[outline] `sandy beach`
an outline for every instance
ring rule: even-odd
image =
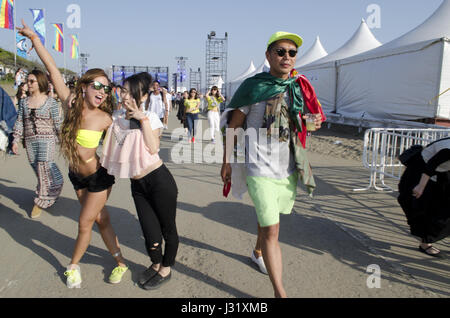
[[[32,206],[36,180],[22,148],[19,156],[2,157],[0,169],[0,239],[2,243],[2,255],[0,259],[0,297],[39,298],[89,298],[106,297],[129,298],[269,298],[274,295],[269,277],[259,272],[249,258],[256,240],[256,218],[251,200],[246,193],[243,200],[223,197],[219,164],[175,164],[170,155],[175,142],[170,139],[170,130],[181,126],[172,112],[168,129],[163,134],[160,154],[175,178],[179,190],[177,218],[180,246],[171,281],[156,291],[145,291],[137,286],[137,276],[151,263],[145,251],[144,242],[131,196],[129,179],[117,179],[107,205],[112,221],[130,270],[119,285],[108,284],[107,279],[115,263],[106,249],[95,226],[91,245],[80,263],[83,280],[82,289],[70,290],[66,288],[63,273],[70,259],[76,236],[79,206],[67,174],[67,166],[61,157],[57,161],[64,174],[65,184],[60,199],[39,218],[34,220],[29,217]],[[363,132],[358,132],[357,128],[332,125],[329,130],[325,123],[321,130],[312,134],[307,143],[317,185],[313,198],[308,197],[300,187],[292,215],[281,217],[280,243],[283,255],[283,278],[289,298],[394,298],[403,297],[446,298],[450,296],[450,265],[448,259],[434,259],[418,252],[418,240],[410,236],[404,215],[396,200],[396,193],[353,192],[354,188],[367,186],[369,175],[361,162]],[[449,252],[449,240],[444,240],[435,245],[445,253]],[[208,127],[206,118],[201,115],[203,127]],[[374,281],[374,269],[379,274]]]

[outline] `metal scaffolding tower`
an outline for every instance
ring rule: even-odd
[[[80,53],[79,64],[80,62],[80,77],[84,74],[85,74],[87,70],[88,58],[91,55],[84,53]]]
[[[206,44],[206,89],[208,90],[214,85],[218,86],[221,90],[223,96],[227,97],[226,85],[224,85],[227,81],[227,49],[228,35],[225,31],[225,38],[216,38],[216,31],[212,31],[208,34]]]
[[[190,84],[189,89],[194,88],[200,93],[202,81],[201,80],[201,71],[199,67],[198,70],[199,71],[192,71],[194,70],[190,69]]]
[[[177,84],[177,88],[180,90],[187,90],[186,82],[187,78],[186,67],[186,60],[188,60],[188,58],[186,57],[175,57],[175,58],[177,61],[177,74],[178,72],[177,80],[178,80]]]

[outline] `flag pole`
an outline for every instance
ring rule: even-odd
[[[64,32],[65,26],[64,28],[64,23],[62,23],[63,35],[63,45],[64,61],[64,79],[66,82],[66,53],[65,36]]]
[[[78,49],[78,55],[77,57],[78,61],[79,75],[81,78],[81,69],[80,56],[81,52],[80,45],[80,39],[79,34],[76,34],[78,42],[78,46],[77,51]]]
[[[17,0],[15,0],[13,4],[13,12],[14,10],[13,18],[13,24],[14,48],[14,63],[15,69],[17,66],[17,49],[16,28],[16,14],[17,8],[16,3],[17,5]]]
[[[47,27],[45,21],[46,21],[46,17],[45,8],[42,8],[43,15],[44,25],[45,34],[44,39],[44,43],[45,41],[44,47],[47,48]]]

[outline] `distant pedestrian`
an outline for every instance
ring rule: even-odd
[[[12,144],[13,137],[12,133],[17,117],[17,112],[13,102],[7,92],[0,86],[0,150],[10,154],[12,154],[11,148]]]
[[[198,115],[200,111],[200,99],[198,93],[196,89],[192,88],[189,92],[188,98],[184,100],[185,111],[187,124],[188,128],[188,143],[195,143],[196,123],[198,119]]]
[[[215,133],[220,131],[220,104],[224,102],[225,100],[217,86],[213,86],[206,94],[206,99],[208,104],[207,108],[208,114],[208,118],[211,134],[211,140],[214,144],[215,140]]]
[[[18,108],[20,100],[24,98],[28,97],[28,87],[26,82],[24,82],[20,84],[14,97],[14,105]]]
[[[155,80],[152,84],[152,92],[151,90],[149,101],[150,99],[149,105],[148,107],[150,111],[155,113],[161,121],[162,122],[164,122],[167,115],[167,111],[168,107],[166,98],[167,92],[165,89],[160,87],[160,85],[159,81]]]

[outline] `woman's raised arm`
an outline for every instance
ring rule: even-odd
[[[70,95],[70,89],[66,85],[60,72],[53,58],[42,43],[37,35],[26,24],[22,18],[23,28],[17,27],[18,32],[22,35],[30,39],[36,52],[46,68],[50,75],[51,81],[58,96],[63,104],[64,105]]]

